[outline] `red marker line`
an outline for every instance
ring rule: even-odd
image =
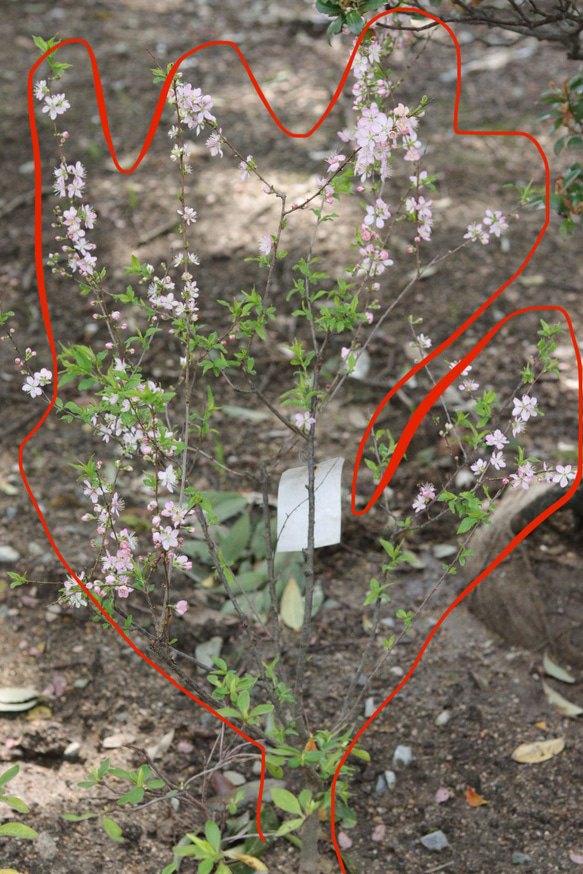
[[[545,154],[536,139],[527,133],[502,131],[484,132],[459,130],[457,122],[461,83],[461,57],[458,43],[451,28],[435,16],[414,8],[399,7],[373,17],[357,41],[336,90],[328,106],[320,118],[309,131],[299,133],[288,130],[275,115],[238,46],[231,41],[216,41],[205,43],[186,53],[173,66],[160,93],[143,146],[133,165],[127,170],[119,165],[111,137],[103,91],[96,58],[89,44],[84,39],[70,39],[47,51],[31,68],[28,79],[28,104],[35,169],[35,261],[40,303],[53,362],[54,383],[51,401],[38,423],[19,445],[19,466],[25,487],[52,547],[63,566],[128,645],[155,670],[182,692],[214,715],[238,734],[261,750],[262,766],[260,789],[257,805],[257,827],[260,838],[264,840],[260,824],[260,813],[265,775],[265,747],[249,737],[182,686],[140,651],[114,620],[109,616],[70,567],[56,545],[25,474],[22,455],[24,447],[44,422],[55,404],[58,388],[57,380],[58,366],[47,300],[42,251],[42,207],[41,198],[42,176],[38,135],[34,110],[33,78],[37,69],[51,52],[65,45],[79,43],[86,48],[91,64],[100,120],[111,157],[119,173],[130,174],[138,167],[149,148],[159,123],[172,79],[184,59],[206,47],[228,45],[237,53],[259,97],[274,121],[283,133],[293,138],[308,138],[317,130],[332,110],[347,80],[354,57],[367,30],[381,19],[395,12],[421,14],[444,27],[451,36],[456,51],[458,76],[454,109],[453,131],[458,135],[526,137],[536,146],[545,167],[546,210],[545,221],[527,257],[514,275],[481,305],[456,331],[394,386],[375,412],[359,446],[353,479],[352,496],[352,511],[357,514],[354,504],[357,473],[364,446],[378,416],[393,394],[414,374],[454,342],[522,271],[538,246],[549,224],[549,169]],[[517,312],[503,320],[454,368],[434,387],[407,424],[385,473],[368,505],[359,515],[368,511],[374,504],[391,478],[422,418],[439,396],[472,360],[507,320],[521,313],[544,308],[537,307]],[[453,609],[524,537],[553,512],[570,499],[581,480],[581,464],[576,480],[564,496],[525,528],[491,564],[450,606],[428,636],[408,674],[357,734],[338,766],[332,785],[334,790],[340,769],[357,740],[378,714],[410,678],[435,632]],[[570,318],[561,307],[545,307],[561,311],[567,320],[577,359],[579,376],[579,457],[583,454],[582,434],[582,365]],[[346,872],[335,836],[335,800],[332,792],[332,838],[342,871]]]

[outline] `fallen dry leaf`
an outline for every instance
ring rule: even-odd
[[[558,712],[567,717],[574,718],[582,714],[583,714],[583,708],[569,701],[557,692],[547,683],[543,679],[542,684],[543,690],[548,702],[554,706]]]
[[[559,754],[563,751],[565,744],[564,738],[560,737],[546,740],[541,740],[522,744],[517,747],[512,754],[512,758],[516,761],[522,763],[537,763],[545,761]]]
[[[466,800],[469,806],[473,807],[477,807],[490,803],[480,795],[471,787],[467,787],[466,792]]]
[[[566,670],[558,665],[552,660],[547,651],[544,652],[542,664],[543,669],[547,675],[556,679],[562,682],[571,684],[576,682],[575,678]]]

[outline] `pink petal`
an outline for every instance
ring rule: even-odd
[[[579,853],[571,852],[569,854],[569,859],[576,864],[583,865],[583,853]]]
[[[448,789],[444,787],[440,787],[437,791],[435,797],[435,803],[440,804],[446,802],[450,797],[450,793]]]
[[[341,831],[338,835],[338,844],[341,849],[349,849],[353,844],[352,839],[345,833]]]
[[[381,823],[376,826],[373,831],[371,837],[373,841],[382,841],[384,838],[386,830],[385,824]]]

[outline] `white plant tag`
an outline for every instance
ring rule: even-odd
[[[308,467],[286,470],[281,477],[278,493],[278,533],[277,552],[290,552],[306,549],[308,544]],[[341,477],[344,459],[337,457],[317,464],[315,470],[315,518],[314,537],[315,547],[322,547],[339,543],[341,538]]]

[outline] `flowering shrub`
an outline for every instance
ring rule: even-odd
[[[352,70],[354,124],[339,133],[343,151],[331,154],[313,195],[288,207],[287,196],[263,176],[252,155],[241,155],[213,116],[213,100],[171,67],[154,70],[155,82],[170,81],[167,102],[172,112],[170,160],[177,166],[180,249],[170,263],[144,264],[133,254],[125,272],[133,284],[119,292],[99,262],[91,235],[99,217],[88,201],[86,167],[64,154],[70,137],[57,126],[70,105],[65,93],[54,89],[67,67],[48,54],[51,75],[34,86],[44,116],[51,120],[60,159],[54,172],[56,250],[48,259],[54,273],[76,282],[108,336],[99,349],[80,344],[65,345],[59,357],[57,409],[64,420],[89,425],[103,444],[103,456],[75,465],[88,503],[83,519],[92,529],[93,564],[63,582],[60,601],[73,608],[99,606],[104,616],[122,618],[126,633],[142,628],[131,611],[138,602],[151,612],[150,649],[199,699],[268,748],[267,767],[276,779],[300,771],[305,785],[297,792],[273,789],[274,806],[292,819],[271,818],[270,839],[302,829],[301,873],[317,871],[317,823],[329,817],[335,795],[335,816],[346,824],[355,821],[349,802],[350,765],[343,765],[335,787],[332,782],[350,742],[355,711],[371,679],[421,611],[396,611],[401,629],[383,643],[384,651],[356,695],[357,681],[370,662],[395,569],[412,559],[406,540],[416,528],[446,512],[456,520],[459,548],[435,587],[466,560],[472,531],[488,518],[505,485],[526,489],[537,475],[566,487],[576,476],[570,465],[551,467],[528,455],[517,440],[531,420],[542,415],[532,390],[541,374],[557,369],[552,357],[557,328],[542,321],[537,357],[519,376],[509,419],[504,401],[488,388],[481,393],[470,364],[462,369],[459,389],[468,400],[463,409],[445,407],[441,435],[456,454],[456,475],[464,467],[474,475],[471,488],[458,490],[454,475],[446,484],[422,483],[402,517],[386,501],[387,519],[399,519],[382,541],[382,582],[373,577],[363,603],[374,608],[370,637],[334,725],[310,730],[302,703],[316,587],[314,564],[316,520],[328,509],[316,504],[316,466],[319,460],[318,423],[329,402],[355,373],[360,358],[393,309],[421,276],[424,247],[432,240],[434,175],[422,167],[421,133],[427,98],[410,108],[395,97],[398,87],[389,65],[393,49],[407,40],[387,30],[364,37]],[[242,291],[231,300],[219,300],[225,319],[212,327],[205,323],[205,296],[196,279],[200,258],[190,250],[199,212],[190,204],[187,180],[192,171],[186,132],[203,137],[211,158],[229,160],[242,180],[260,180],[266,195],[280,200],[280,216],[275,230],[262,236],[255,261],[266,277],[263,290]],[[287,430],[280,447],[248,476],[263,496],[259,528],[268,585],[263,601],[251,599],[235,566],[238,557],[218,535],[216,498],[195,486],[193,473],[201,456],[228,472],[223,458],[208,449],[217,426],[215,392],[225,383],[265,406]],[[214,657],[212,669],[187,654],[205,672],[203,681],[184,672],[170,632],[171,620],[188,612],[189,600],[176,597],[176,578],[188,578],[203,545],[217,582],[246,635],[250,663],[237,672],[227,658]],[[286,453],[299,444],[306,452],[308,519],[305,537],[302,610],[295,661],[284,659],[279,615],[281,597],[269,498],[270,486]],[[281,243],[295,212],[311,210],[315,224],[308,253],[296,263],[288,296],[299,331],[288,347],[287,389],[279,395],[259,386],[255,349],[270,340],[270,326],[283,305],[271,295],[275,263],[287,257]],[[255,854],[228,848],[232,827],[203,801],[196,802],[197,819],[163,874],[177,872],[181,857],[193,856],[203,874],[227,874],[232,862],[243,861],[256,870],[266,870]],[[315,253],[319,228],[355,190],[365,201],[353,245],[358,255],[339,280],[320,270]],[[108,761],[93,770],[86,786],[106,785],[112,775],[135,785],[119,799],[122,805],[168,797],[171,790],[163,775],[151,780],[150,765],[137,774],[110,768]],[[460,245],[441,259],[476,243],[486,245],[508,231],[508,220],[499,210],[487,209],[483,218],[460,230]],[[155,349],[169,334],[182,348],[174,385],[162,385],[149,372]],[[123,520],[124,500],[137,476],[146,495],[147,535],[139,535]],[[387,289],[399,281],[390,275],[397,232],[416,261],[415,275],[387,302]],[[48,399],[47,388],[54,375],[45,368],[32,372],[33,349],[16,358],[29,397]],[[378,482],[396,447],[393,435],[386,429],[375,431],[367,465]],[[411,318],[413,345],[422,359],[432,343]],[[66,399],[69,382],[91,395],[90,407]],[[407,182],[400,192],[388,184],[403,160]],[[201,775],[202,784],[226,762],[220,758]],[[261,829],[257,820],[238,836],[250,840]],[[111,837],[119,839],[116,823],[102,822]],[[34,39],[43,54],[57,44]],[[332,347],[336,336],[345,343],[338,357]],[[367,752],[355,746],[351,753],[366,760]],[[191,782],[180,793],[196,797]],[[364,12],[381,4],[362,4]]]

